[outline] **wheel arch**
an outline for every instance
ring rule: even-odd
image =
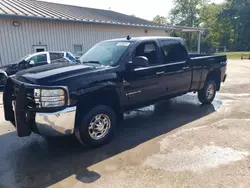
[[[220,90],[221,82],[221,72],[220,68],[215,68],[211,70],[210,70],[207,75],[206,80],[207,81],[211,79],[215,81],[216,85],[217,92],[218,91]]]
[[[105,105],[110,107],[115,113],[117,117],[117,122],[121,121],[123,116],[123,112],[120,95],[120,92],[115,85],[104,85],[106,86],[95,88],[96,89],[90,88],[84,91],[85,92],[78,96],[77,103],[76,122],[75,126],[79,125],[80,121],[83,116],[83,114],[85,114],[92,108],[99,105]]]

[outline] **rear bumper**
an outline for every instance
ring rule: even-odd
[[[223,65],[222,63],[223,66],[221,68],[221,80],[219,81],[224,82],[225,82],[227,78],[227,64],[226,61]]]
[[[227,74],[225,74],[223,80],[221,81],[225,82],[227,77]]]
[[[25,83],[20,83],[10,78],[7,81],[6,86],[4,90],[3,97],[3,101],[5,117],[6,120],[11,122],[16,128],[17,132],[17,135],[21,137],[28,136],[33,132],[46,136],[57,136],[70,135],[74,133],[75,121],[76,110],[76,106],[65,106],[59,109],[50,109],[49,111],[38,109],[38,110],[29,107],[29,97],[30,99],[29,90],[33,87],[38,87],[40,86],[28,85],[23,84]],[[18,85],[18,91],[13,91],[14,85]]]

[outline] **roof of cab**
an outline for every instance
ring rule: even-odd
[[[132,37],[128,40],[126,37],[122,38],[113,39],[109,40],[105,40],[108,41],[129,41],[127,42],[131,41],[134,42],[139,41],[154,40],[168,40],[172,39],[173,40],[177,40],[182,43],[183,43],[183,40],[179,37],[170,37],[154,36],[147,36],[145,37]]]

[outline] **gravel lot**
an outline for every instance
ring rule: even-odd
[[[13,127],[8,123],[4,121],[2,102],[0,102],[0,187],[54,187],[61,188],[72,187],[76,188],[81,187],[134,187],[139,188],[152,187],[156,188],[161,187],[201,187],[205,188],[218,187],[250,187],[250,76],[250,61],[232,61],[228,62],[228,78],[212,105],[201,106],[197,99],[196,95],[192,94],[176,98],[169,103],[163,103],[141,109],[127,116],[123,126],[119,130],[113,142],[101,148],[93,150],[86,150],[73,138],[54,138],[46,139],[35,134],[26,138],[18,138]]]

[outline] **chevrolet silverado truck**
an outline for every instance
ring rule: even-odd
[[[11,122],[16,128],[18,137],[29,136],[32,132],[46,136],[73,135],[83,144],[88,147],[98,147],[110,141],[114,135],[117,126],[123,119],[123,114],[132,110],[191,92],[198,92],[198,99],[203,104],[210,104],[214,99],[217,91],[220,91],[221,83],[226,80],[226,76],[227,59],[225,55],[195,55],[189,56],[182,39],[169,37],[147,37],[129,38],[117,39],[100,42],[87,51],[80,59],[80,63],[72,64],[52,64],[25,70],[17,73],[15,76],[8,78],[4,89],[3,100],[5,116],[6,120]]]

